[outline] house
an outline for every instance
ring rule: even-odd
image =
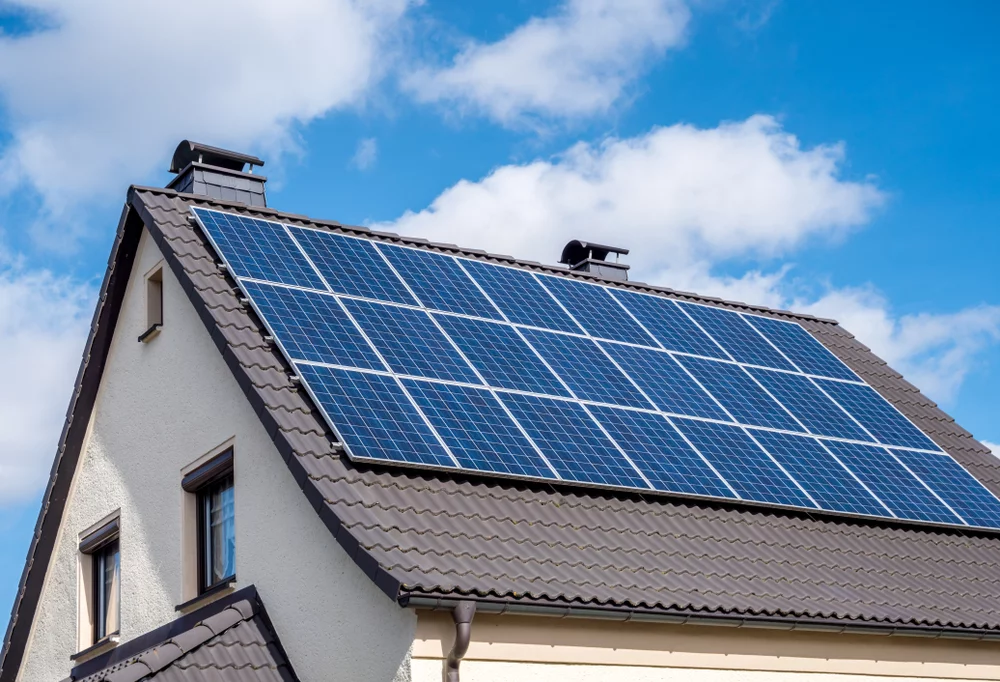
[[[612,248],[578,242],[565,253],[573,268],[540,264],[280,212],[266,206],[265,177],[245,171],[263,163],[253,157],[184,142],[175,153],[170,186],[129,188],[60,444],[4,642],[0,682],[183,680],[386,681],[687,680],[707,682],[1000,679],[1000,535],[991,521],[1000,491],[1000,467],[988,450],[835,322],[678,292],[625,280],[624,265],[607,260]],[[683,494],[517,476],[485,475],[465,468],[370,461],[395,442],[374,440],[375,456],[352,458],[330,424],[341,400],[318,392],[319,383],[285,356],[292,331],[268,329],[235,264],[243,257],[270,267],[268,247],[220,246],[204,223],[210,216],[275,229],[350,237],[361,248],[405,246],[410,254],[441,254],[554,282],[596,282],[613,292],[743,314],[798,324],[860,378],[894,406],[893,419],[961,463],[959,470],[912,491],[885,479],[909,513],[843,513],[823,504],[769,504],[717,495]],[[921,505],[982,513],[980,523],[921,516]],[[835,483],[869,491],[887,474],[873,469]],[[321,336],[324,343],[349,343],[347,332]],[[706,451],[719,444],[711,432],[698,443]],[[342,259],[331,266],[358,269],[362,264]],[[611,377],[596,372],[579,380],[601,382]],[[672,388],[652,379],[648,391]]]

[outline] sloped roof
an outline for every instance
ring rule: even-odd
[[[244,682],[298,682],[267,617],[259,598],[252,586],[231,595],[222,602],[212,603],[164,627],[140,637],[79,667],[78,672],[63,682],[139,682],[150,680],[157,682],[221,682],[225,680]]]
[[[323,221],[161,189],[131,188],[76,391],[5,642],[6,659],[0,682],[7,682],[16,642],[24,642],[43,575],[32,566],[45,566],[83,435],[142,224],[148,228],[303,492],[334,536],[366,574],[392,599],[471,597],[495,602],[642,611],[665,615],[760,619],[931,631],[960,630],[968,634],[1000,634],[1000,537],[993,533],[923,527],[902,521],[854,520],[814,512],[772,511],[726,502],[710,503],[491,479],[351,463],[253,314],[241,303],[235,282],[219,268],[211,248],[192,220],[189,207],[200,206],[396,242],[580,278],[591,276],[555,267]],[[796,320],[992,490],[1000,494],[1000,460],[836,322],[628,282],[606,282],[675,298]]]

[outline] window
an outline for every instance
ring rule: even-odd
[[[118,632],[120,619],[120,557],[119,540],[115,539],[96,552],[93,556],[94,578],[93,577],[95,613],[94,624],[94,641],[97,642]]]
[[[199,491],[198,495],[199,519],[199,549],[200,591],[204,592],[222,583],[230,581],[235,574],[234,483],[232,473]]]
[[[155,268],[146,275],[146,294],[147,328],[139,337],[139,342],[146,342],[155,337],[163,326],[163,269],[161,264]]]

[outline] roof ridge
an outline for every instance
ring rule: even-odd
[[[839,326],[838,320],[793,311],[673,289],[669,287],[638,281],[622,281],[606,279],[593,274],[572,271],[562,266],[521,259],[509,255],[492,253],[479,249],[376,230],[363,226],[348,224],[280,211],[271,207],[256,207],[237,202],[181,192],[167,188],[132,185],[128,192],[141,192],[178,198],[184,201],[222,209],[231,209],[253,215],[259,215],[264,219],[275,219],[353,233],[366,238],[383,238],[410,246],[446,251],[472,258],[488,260],[592,282],[632,290],[657,293],[708,304],[716,304],[795,319]]]

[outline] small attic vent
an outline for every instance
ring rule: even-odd
[[[607,279],[624,281],[628,279],[627,272],[630,266],[626,264],[618,262],[618,257],[629,253],[629,249],[577,240],[572,240],[565,245],[559,262],[568,265],[571,270],[591,273]],[[607,261],[608,256],[615,253],[615,261]]]
[[[257,157],[184,140],[177,146],[171,162],[170,172],[178,174],[166,187],[185,193],[198,194],[221,200],[232,201],[254,206],[266,206],[265,182],[267,177],[253,174],[253,166],[264,166],[264,162]]]

